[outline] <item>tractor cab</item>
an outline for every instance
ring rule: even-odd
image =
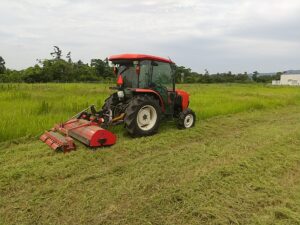
[[[169,89],[169,90],[173,90],[173,74],[172,67],[170,63],[156,61],[146,60],[124,60],[120,61],[114,61],[114,69],[115,73],[119,79],[122,79],[121,83],[118,84],[124,88],[152,88],[156,86],[163,86]]]
[[[175,81],[174,72],[175,64],[171,60],[153,56],[146,55],[130,54],[125,54],[121,55],[112,56],[108,59],[114,64],[114,72],[117,77],[117,83],[119,90],[124,91],[125,95],[130,96],[131,98],[131,93],[140,93],[140,92],[153,94],[160,99],[160,103],[163,107],[164,113],[172,115],[174,112],[174,105],[176,96],[175,87]]]

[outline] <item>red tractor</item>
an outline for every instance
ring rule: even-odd
[[[42,135],[40,139],[55,150],[69,151],[75,148],[73,137],[88,146],[92,147],[109,146],[115,144],[116,140],[116,136],[105,128],[110,126],[124,123],[125,127],[130,135],[134,137],[146,136],[155,134],[159,127],[160,122],[163,117],[176,118],[179,129],[190,128],[194,126],[196,119],[195,113],[189,108],[189,94],[183,90],[175,89],[175,79],[174,75],[175,65],[171,60],[155,56],[138,54],[122,54],[112,56],[108,59],[114,64],[114,72],[117,77],[117,86],[112,88],[117,91],[106,99],[102,108],[99,112],[92,106],[78,114],[66,122],[56,126]]]

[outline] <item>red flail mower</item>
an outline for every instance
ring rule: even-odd
[[[167,118],[176,119],[179,130],[193,127],[196,121],[195,113],[189,108],[189,93],[175,88],[175,75],[174,73],[176,66],[171,60],[155,56],[138,54],[122,54],[112,56],[108,59],[114,64],[114,72],[117,78],[117,86],[110,88],[116,91],[105,100],[101,110],[97,111],[93,105],[80,112],[64,123],[55,125],[50,131],[46,131],[39,139],[44,142],[52,149],[66,152],[76,149],[74,139],[90,147],[110,146],[116,143],[117,138],[115,134],[107,130],[107,128],[114,125],[123,124],[130,135],[134,137],[154,135],[157,131],[162,118]]]

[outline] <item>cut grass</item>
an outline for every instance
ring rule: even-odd
[[[300,106],[290,106],[281,108],[239,113],[235,115],[221,116],[202,121],[190,130],[177,130],[173,123],[163,125],[160,133],[152,137],[133,139],[121,136],[116,146],[96,151],[92,151],[82,146],[76,151],[69,154],[55,154],[43,143],[37,142],[15,145],[0,151],[0,185],[1,189],[0,212],[0,224],[7,224],[271,224],[300,224],[300,156],[299,152],[300,138]]]
[[[191,93],[191,107],[197,113],[198,121],[195,128],[188,130],[177,130],[174,121],[164,122],[156,136],[134,139],[128,137],[122,126],[113,128],[118,136],[118,143],[111,147],[93,151],[78,143],[78,150],[67,154],[55,154],[43,143],[36,140],[36,136],[56,123],[64,120],[91,104],[101,105],[110,92],[107,85],[91,84],[0,84],[0,143],[0,224],[201,224],[300,224],[300,95],[299,88],[252,85],[183,85],[179,87]]]

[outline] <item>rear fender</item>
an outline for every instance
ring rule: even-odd
[[[133,92],[138,93],[144,93],[152,95],[158,99],[163,113],[164,111],[165,113],[165,106],[162,98],[160,94],[153,90],[149,89],[135,88],[137,89],[132,89]]]

